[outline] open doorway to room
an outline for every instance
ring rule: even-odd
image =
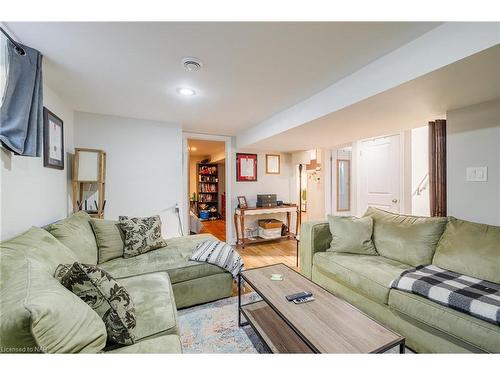
[[[222,241],[226,241],[226,176],[225,141],[220,141],[188,138],[187,141],[188,195],[187,197],[189,210],[189,234],[210,233]]]

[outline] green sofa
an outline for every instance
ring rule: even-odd
[[[230,273],[214,265],[190,261],[189,257],[196,244],[215,237],[206,234],[167,239],[167,246],[132,258],[121,257],[99,263],[99,267],[110,273],[130,294],[135,305],[137,325],[135,331],[136,341],[133,345],[120,347],[107,344],[105,328],[100,318],[89,306],[63,287],[52,275],[58,265],[76,262],[96,264],[98,257],[96,239],[90,223],[90,217],[83,211],[50,225],[43,229],[34,227],[22,234],[0,244],[0,352],[15,353],[47,352],[52,353],[68,352],[111,353],[178,353],[182,352],[178,329],[177,309],[191,306],[227,297],[232,294],[232,278]]]
[[[390,282],[404,271],[420,264],[433,264],[439,267],[500,284],[500,227],[468,222],[454,218],[423,218],[395,214],[371,208],[365,213],[373,218],[373,239],[378,255],[362,255],[351,253],[337,253],[329,250],[332,238],[328,221],[304,222],[301,227],[300,256],[301,273],[326,289],[349,302],[379,322],[406,337],[407,346],[418,353],[429,353],[500,352],[500,327],[433,302],[417,295],[389,288]]]

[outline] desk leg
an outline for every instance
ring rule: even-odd
[[[290,219],[291,214],[290,212],[286,212],[287,220],[287,228],[288,234],[287,239],[290,239],[290,235],[291,229],[290,225],[291,223],[291,217]]]
[[[404,354],[405,352],[405,341],[403,340],[404,341],[400,344],[399,348],[400,354]]]
[[[242,214],[241,216],[240,214],[240,218],[241,236],[241,240],[242,248],[246,247],[245,246],[245,229],[244,218],[244,214]]]
[[[233,219],[234,220],[236,239],[236,245],[238,245],[240,241],[238,226],[238,216],[235,212],[234,214]]]
[[[298,234],[299,226],[300,208],[298,208],[296,212],[296,225],[295,236],[299,235]]]

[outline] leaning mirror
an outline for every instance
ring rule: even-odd
[[[340,158],[337,162],[337,211],[350,211],[350,160],[340,160]]]

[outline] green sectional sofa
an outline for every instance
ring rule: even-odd
[[[105,327],[100,318],[89,306],[62,286],[52,275],[58,265],[76,262],[97,264],[98,259],[97,247],[89,216],[82,211],[68,218],[42,229],[34,227],[16,237],[0,244],[0,352],[17,353],[45,352],[56,353],[64,352],[113,353],[181,353],[181,348],[177,320],[177,309],[191,306],[227,297],[232,294],[232,277],[230,273],[214,265],[190,261],[189,257],[196,244],[215,237],[206,234],[167,239],[167,246],[132,258],[117,257],[97,265],[111,274],[130,294],[135,306],[137,324],[135,329],[136,341],[133,345],[120,347],[107,344]]]
[[[398,215],[371,208],[365,213],[373,219],[373,239],[378,255],[362,255],[351,253],[337,253],[330,250],[331,233],[327,221],[306,222],[301,225],[300,262],[301,273],[326,289],[349,302],[379,322],[406,337],[407,346],[419,353],[448,353],[481,352],[500,353],[500,327],[433,302],[421,296],[389,288],[390,283],[404,271],[420,264],[433,264],[439,267],[500,284],[500,227],[468,222],[451,217],[442,219]]]

